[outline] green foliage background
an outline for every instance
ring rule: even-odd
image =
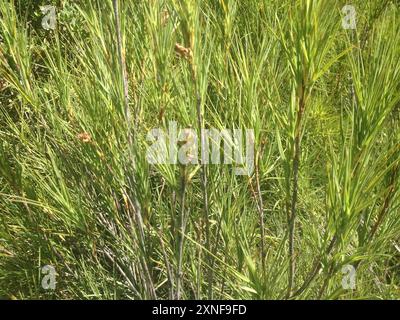
[[[122,37],[129,87],[129,118],[124,105],[123,81],[112,0],[68,1],[3,0],[0,5],[0,297],[23,299],[144,299],[155,298],[206,299],[398,299],[400,295],[400,178],[399,174],[400,154],[400,54],[399,3],[395,1],[352,1],[357,13],[357,30],[343,30],[341,9],[347,2],[332,0],[218,0],[203,1],[177,0],[119,1]],[[232,166],[150,165],[146,160],[147,132],[154,128],[168,128],[169,121],[178,121],[180,128],[252,128],[255,132],[255,171],[251,177],[234,175]],[[43,30],[39,5],[54,4],[57,9],[57,29]],[[53,265],[57,272],[56,290],[43,290],[41,266]],[[342,289],[342,267],[349,264],[357,268],[355,290]],[[192,51],[186,59],[173,52],[176,42]]]

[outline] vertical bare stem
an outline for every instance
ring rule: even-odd
[[[249,181],[250,189],[256,202],[258,212],[259,216],[260,231],[261,243],[261,259],[263,274],[265,277],[265,259],[266,255],[265,248],[265,237],[264,214],[264,208],[263,201],[261,193],[260,181],[259,176],[259,157],[260,153],[258,152],[256,157],[255,166],[255,189],[254,191],[253,183],[251,179]]]
[[[133,139],[131,127],[131,117],[129,107],[128,76],[127,78],[125,55],[123,51],[121,27],[119,11],[119,0],[113,0],[113,5],[116,31],[117,35],[117,48],[122,81],[123,83],[124,105],[124,113],[127,126],[127,136],[129,149],[128,153],[131,164],[131,168],[135,169],[135,159],[133,153]],[[146,252],[145,241],[144,224],[139,203],[136,196],[130,197],[127,191],[126,196],[134,213],[136,224],[139,230],[139,237],[143,252]],[[151,298],[156,299],[156,294],[155,289],[148,266],[148,264],[145,257],[142,263],[147,280],[148,290]],[[128,182],[131,187],[136,185],[135,176],[132,174],[128,176]]]
[[[259,215],[260,225],[261,233],[260,231],[261,241],[261,253],[262,263],[263,273],[265,276],[265,259],[266,255],[265,248],[265,237],[264,216],[264,208],[262,196],[261,191],[259,175],[259,157],[257,158],[256,167],[256,172],[255,170],[256,178],[256,185],[258,197],[259,206]]]
[[[294,248],[295,226],[296,221],[297,213],[298,185],[298,173],[300,164],[301,148],[300,142],[301,138],[302,120],[305,108],[305,88],[303,84],[300,91],[299,102],[296,121],[295,134],[294,149],[293,164],[292,168],[293,176],[292,194],[290,210],[289,222],[289,271],[288,288],[287,297],[291,297],[294,284],[295,270],[295,255]]]
[[[204,122],[201,107],[201,99],[199,93],[197,93],[197,116],[198,126],[201,133],[201,155],[202,153],[201,162],[201,176],[202,188],[204,211],[205,229],[207,256],[209,256],[210,248],[210,232],[209,213],[208,194],[207,187],[208,183],[205,159],[203,159],[203,152],[206,145],[205,136],[203,133]],[[213,271],[209,268],[207,279],[208,281],[208,298],[212,299],[212,283],[213,274],[212,276]]]
[[[390,205],[395,193],[395,184],[398,173],[400,167],[396,166],[392,171],[390,179],[389,188],[389,189],[386,195],[382,209],[381,209],[376,222],[373,226],[370,233],[369,238],[370,242],[371,241],[377,231],[378,231],[379,227],[382,223],[390,208]]]
[[[211,249],[210,244],[210,231],[209,212],[208,193],[207,188],[208,182],[207,173],[206,162],[204,158],[204,149],[206,146],[206,137],[203,131],[204,125],[204,117],[202,107],[202,103],[200,91],[198,87],[196,70],[197,70],[194,60],[193,55],[191,60],[190,58],[190,64],[193,81],[195,89],[196,103],[197,121],[197,125],[200,132],[201,140],[201,177],[204,213],[205,229],[205,235],[206,241],[205,245],[207,252],[206,256],[208,260],[211,258],[209,254]],[[213,271],[210,267],[207,274],[208,288],[208,298],[212,300],[212,288]],[[191,43],[191,52],[194,52],[194,43]],[[209,261],[208,266],[213,263]],[[189,38],[194,39],[194,35]]]
[[[180,218],[180,222],[178,250],[178,260],[176,280],[176,286],[177,284],[176,293],[176,299],[179,300],[181,299],[181,290],[183,259],[183,253],[185,236],[186,226],[186,215],[185,211],[186,193],[186,168],[183,168],[183,173],[181,179],[181,199]]]

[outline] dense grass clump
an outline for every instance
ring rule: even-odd
[[[400,13],[397,1],[352,1],[356,15],[356,29],[343,28],[346,1],[332,0],[206,0],[86,1],[67,0],[49,1],[56,7],[57,25],[48,31],[41,26],[43,14],[38,6],[48,2],[28,0],[1,0],[0,5],[0,297],[23,299],[45,298],[64,299],[356,299],[365,298],[400,299]],[[174,122],[179,129],[192,128],[200,134],[202,128],[254,130],[254,168],[250,175],[236,175],[232,164],[150,164],[146,155],[150,144],[147,133],[156,128],[168,130]],[[42,266],[54,266],[57,280],[55,289],[42,288]],[[355,287],[347,287],[351,269],[355,271]]]

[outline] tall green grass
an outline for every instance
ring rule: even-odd
[[[353,1],[357,14],[357,29],[342,29],[343,1],[290,0],[148,1],[57,1],[57,28],[47,31],[40,27],[42,16],[38,6],[45,1],[9,0],[0,2],[0,298],[107,299],[400,299],[400,197],[400,48],[399,9],[397,1]],[[149,165],[146,156],[148,131],[155,128],[167,129],[174,120],[180,128],[203,128],[254,129],[255,143],[254,171],[251,176],[235,176],[232,165]],[[53,265],[57,272],[55,291],[42,289],[42,266]],[[356,288],[350,291],[342,287],[342,268],[348,264],[356,268]]]

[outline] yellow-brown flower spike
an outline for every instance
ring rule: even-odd
[[[163,27],[168,23],[170,16],[170,15],[167,9],[164,9],[161,13],[161,26],[163,26]]]
[[[78,140],[79,140],[84,143],[89,143],[91,142],[91,138],[90,134],[87,133],[87,132],[84,132],[80,133],[76,136]]]
[[[180,56],[186,59],[191,60],[192,56],[192,52],[191,49],[185,47],[177,43],[175,45],[175,52]]]

